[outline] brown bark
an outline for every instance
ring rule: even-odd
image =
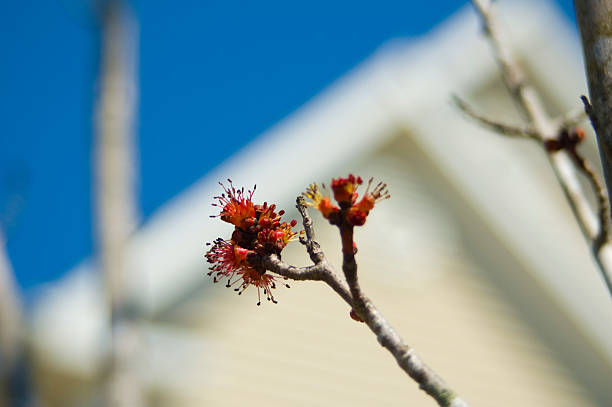
[[[582,40],[591,105],[589,114],[596,132],[604,174],[608,191],[612,191],[612,57],[612,0],[575,0],[574,3],[577,20]]]

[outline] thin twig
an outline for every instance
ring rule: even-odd
[[[301,280],[324,281],[352,307],[352,300],[351,295],[346,285],[339,277],[327,260],[319,244],[315,239],[315,234],[312,219],[308,213],[304,200],[302,196],[298,196],[296,200],[296,207],[302,218],[305,234],[305,236],[300,236],[300,242],[305,246],[314,265],[306,267],[297,267],[284,263],[277,255],[272,255],[262,258],[256,256],[249,258],[249,262],[254,263],[260,262],[267,269],[285,277],[295,280]]]
[[[595,256],[597,256],[602,247],[608,241],[609,235],[609,224],[607,212],[609,210],[605,187],[592,167],[585,158],[581,156],[575,148],[568,152],[578,168],[585,176],[589,182],[597,198],[599,224],[601,225],[597,234],[593,240],[593,251]],[[540,142],[541,138],[538,134],[530,128],[522,128],[494,121],[479,113],[465,101],[453,94],[452,99],[456,106],[463,112],[483,125],[500,134],[512,137],[525,137]],[[585,107],[578,112],[572,112],[556,119],[557,126],[564,126],[563,128],[568,129],[574,126],[588,116],[594,128],[596,128],[595,119],[592,113],[592,107],[585,95],[581,97]],[[612,283],[606,274],[604,274],[605,283],[612,288]]]
[[[449,407],[468,407],[467,403],[456,395],[436,373],[424,363],[412,348],[408,346],[382,315],[369,298],[364,295],[359,285],[357,275],[357,265],[354,256],[352,226],[340,225],[343,248],[343,270],[348,286],[340,279],[327,261],[318,244],[314,240],[314,229],[309,215],[302,199],[297,198],[297,207],[302,217],[306,236],[302,242],[306,247],[315,263],[315,258],[322,260],[312,266],[298,268],[282,262],[278,256],[272,255],[262,258],[249,258],[249,262],[260,262],[266,269],[285,277],[297,280],[313,280],[324,281],[345,300],[376,336],[379,343],[393,355],[401,369],[419,384],[420,388],[437,401],[440,406]],[[311,250],[315,252],[316,256],[312,255]]]
[[[259,260],[266,269],[287,278],[302,281],[306,280],[317,281],[322,281],[326,283],[339,295],[343,298],[348,305],[352,307],[352,298],[348,288],[344,282],[340,279],[331,266],[327,263],[322,263],[306,267],[295,267],[283,262],[277,255],[270,255]]]
[[[423,362],[413,349],[408,345],[388,322],[367,296],[363,293],[359,284],[353,241],[353,226],[344,223],[339,227],[343,246],[343,271],[353,298],[353,308],[376,336],[379,343],[391,353],[400,367],[414,380],[418,383],[420,388],[437,401],[440,406],[465,407],[469,405],[453,392],[439,375]]]
[[[599,129],[599,123],[598,123],[596,115],[594,113],[593,107],[590,102],[586,95],[581,95],[581,100],[584,106],[583,112],[586,114],[590,121],[592,126],[596,133]]]
[[[605,188],[603,184],[593,168],[582,156],[576,154],[576,160],[579,160],[579,166],[589,181],[595,193],[598,203],[598,208],[599,222],[601,226],[597,235],[594,240],[593,249],[596,255],[608,241],[609,237],[608,202]]]
[[[528,138],[538,140],[540,139],[537,133],[532,128],[526,127],[519,127],[498,122],[490,119],[479,113],[465,101],[456,95],[452,95],[452,100],[457,107],[468,116],[474,119],[484,126],[487,127],[493,131],[506,136]]]
[[[538,138],[543,141],[556,138],[562,130],[564,123],[550,119],[545,110],[534,88],[527,83],[525,75],[513,56],[508,45],[504,39],[493,12],[490,0],[471,0],[481,18],[503,77],[504,82],[528,123],[533,129]],[[607,285],[608,290],[612,297],[612,287],[609,283],[612,279],[612,249],[607,234],[607,229],[601,217],[594,213],[578,180],[576,171],[572,163],[573,159],[567,151],[563,150],[548,154],[551,165],[560,184],[566,196],[577,221],[587,241],[590,245],[598,267]],[[595,191],[600,196],[600,190],[596,186]],[[606,234],[605,239],[601,237],[602,232]],[[585,174],[591,179],[587,170]]]
[[[305,202],[303,196],[298,196],[296,199],[296,207],[303,220],[305,236],[300,236],[300,242],[305,245],[308,253],[311,259],[316,265],[326,261],[324,254],[320,247],[319,243],[315,239],[315,234],[312,220],[307,211]]]
[[[585,173],[594,190],[598,201],[599,211],[598,210],[600,227],[599,231],[594,241],[594,245],[593,249],[596,255],[600,251],[604,244],[606,244],[610,238],[609,232],[609,202],[605,187],[592,167],[584,158],[574,151],[575,160],[578,166]],[[586,96],[582,94],[581,99],[584,105],[584,112],[590,119],[593,128],[597,133],[598,129],[598,125],[596,117],[593,112],[592,106]],[[608,286],[612,287],[612,283],[608,275],[604,275]]]

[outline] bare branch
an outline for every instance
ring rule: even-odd
[[[376,336],[379,343],[391,353],[396,360],[399,366],[413,379],[419,384],[420,388],[437,401],[440,406],[459,407],[468,407],[467,403],[453,392],[439,375],[423,362],[412,347],[406,344],[384,317],[367,297],[361,295],[359,301],[363,303],[361,315],[370,329]]]
[[[326,283],[352,307],[352,299],[346,284],[341,280],[328,262],[318,242],[315,241],[315,234],[312,219],[308,213],[303,196],[296,197],[296,206],[302,218],[305,234],[305,236],[300,236],[300,242],[305,246],[314,265],[305,267],[296,267],[283,262],[277,255],[272,255],[264,257],[254,256],[249,258],[249,262],[256,264],[259,263],[267,269],[275,273],[290,279],[304,281],[304,280],[321,281]]]
[[[300,236],[300,242],[305,245],[308,253],[311,259],[316,265],[326,261],[324,254],[321,249],[319,243],[315,241],[315,234],[312,220],[307,211],[305,202],[303,196],[298,196],[296,199],[296,206],[303,220],[305,236]]]
[[[593,128],[597,134],[599,129],[599,125],[595,113],[591,104],[587,96],[583,95],[581,97],[582,104],[583,102],[584,107],[583,111],[589,119]]]
[[[504,39],[496,19],[493,13],[490,0],[471,0],[480,16],[491,44],[493,52],[500,68],[505,84],[519,108],[539,139],[543,141],[556,138],[561,132],[563,123],[550,119],[545,110],[534,88],[527,83],[525,75],[513,56],[507,43]],[[587,241],[591,246],[596,262],[612,296],[612,287],[609,283],[612,279],[612,248],[607,237],[608,231],[601,215],[597,216],[592,209],[578,180],[576,170],[572,164],[573,158],[568,151],[560,150],[548,154],[551,165],[558,180],[566,196],[577,221]],[[595,193],[601,198],[600,189],[595,186]],[[594,186],[592,179],[587,170],[585,173]]]
[[[605,188],[603,184],[592,167],[582,156],[578,156],[580,161],[580,167],[587,178],[592,187],[595,192],[599,208],[598,212],[599,222],[601,226],[597,235],[594,240],[593,251],[594,249],[596,255],[607,242],[608,244],[609,234],[608,202]]]
[[[413,348],[406,344],[401,337],[388,322],[368,297],[364,295],[359,284],[353,242],[353,226],[345,223],[339,226],[343,247],[343,270],[353,298],[353,308],[376,336],[379,343],[391,353],[402,370],[418,383],[420,388],[437,401],[440,406],[467,407],[467,403],[456,395],[448,386],[441,377],[422,361]]]
[[[412,348],[408,346],[394,329],[390,325],[374,305],[362,292],[359,286],[357,275],[357,266],[354,255],[353,236],[353,226],[345,223],[340,225],[343,250],[343,271],[349,287],[340,279],[327,261],[319,246],[314,240],[314,229],[309,215],[302,199],[297,197],[297,208],[302,216],[306,235],[303,242],[316,265],[305,267],[295,267],[282,262],[278,256],[272,255],[261,257],[254,255],[248,259],[250,263],[264,266],[269,271],[294,280],[307,280],[324,281],[345,300],[376,336],[380,344],[393,355],[401,369],[419,384],[420,388],[436,400],[440,406],[449,407],[468,407],[467,403],[458,397],[454,393],[437,374],[422,361]]]
[[[596,256],[602,248],[610,239],[610,233],[609,217],[608,213],[610,209],[609,202],[606,189],[593,168],[575,149],[570,152],[579,169],[585,174],[595,193],[598,204],[598,214],[600,227],[597,235],[594,240],[593,249]],[[587,97],[583,95],[581,99],[584,105],[584,112],[589,118],[595,131],[597,131],[597,124],[593,109]],[[612,287],[609,276],[604,274],[608,287]]]
[[[303,280],[322,281],[326,283],[352,307],[352,297],[346,285],[337,275],[331,266],[326,262],[320,263],[312,266],[304,267],[297,267],[286,264],[276,255],[271,255],[260,259],[262,265],[268,270],[272,272],[291,279],[305,281]]]
[[[483,115],[478,113],[466,102],[456,95],[452,95],[452,100],[457,107],[468,116],[474,119],[484,126],[487,127],[493,131],[506,136],[530,138],[531,139],[540,140],[540,138],[536,132],[532,128],[526,127],[523,128],[497,122],[488,118]]]

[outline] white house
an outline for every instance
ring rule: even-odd
[[[511,122],[521,120],[499,79],[499,74],[474,12],[467,7],[422,38],[391,41],[307,104],[245,147],[159,211],[132,239],[128,250],[132,295],[145,314],[142,324],[142,376],[152,406],[311,406],[434,405],[378,345],[369,330],[348,318],[348,308],[328,287],[316,282],[296,282],[276,294],[280,304],[257,307],[253,291],[239,296],[206,278],[205,243],[219,236],[229,237],[229,226],[211,218],[213,197],[221,191],[217,181],[231,177],[236,185],[257,186],[256,200],[275,202],[295,218],[294,199],[313,181],[325,182],[349,172],[386,181],[393,197],[377,206],[356,236],[362,286],[408,343],[468,401],[480,406],[591,406],[612,404],[612,305],[582,236],[541,149],[529,141],[503,138],[478,127],[450,105],[451,94],[461,95],[491,117]],[[49,406],[86,405],[97,394],[99,369],[105,354],[105,305],[93,261],[87,261],[45,292],[35,309],[32,340],[44,396]],[[574,28],[547,1],[519,0],[502,3],[499,10],[513,46],[553,115],[579,106],[579,95],[586,93],[579,45]],[[339,261],[339,243],[335,230],[313,214],[321,243],[329,258]],[[303,266],[309,259],[297,242],[287,249],[284,259]],[[598,157],[591,139],[587,154]]]

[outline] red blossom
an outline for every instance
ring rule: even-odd
[[[325,218],[329,220],[332,224],[340,225],[344,221],[353,226],[360,226],[364,224],[370,211],[374,208],[375,204],[380,201],[390,197],[386,184],[380,182],[370,191],[373,179],[369,180],[366,190],[362,198],[358,201],[358,197],[357,188],[363,183],[362,178],[350,174],[345,178],[336,178],[332,180],[331,185],[335,199],[341,207],[332,204],[328,194],[323,194],[316,183],[311,184],[303,195],[307,198],[306,204],[319,210]]]
[[[353,205],[347,212],[347,219],[353,226],[362,226],[365,222],[370,210],[374,208],[376,202],[389,198],[390,196],[387,190],[387,186],[381,182],[378,183],[371,192],[369,190],[374,179],[370,178],[365,192],[361,200]]]
[[[276,288],[276,281],[279,277],[266,273],[260,273],[257,269],[251,268],[246,270],[242,275],[242,284],[234,290],[238,292],[238,295],[241,295],[243,291],[251,285],[257,287],[258,295],[258,301],[257,306],[261,305],[261,291],[263,288],[263,293],[268,301],[270,301],[276,304],[277,302],[274,297],[271,290]],[[286,288],[290,288],[289,284],[285,284]]]
[[[298,223],[294,220],[289,224],[286,222],[281,223],[273,229],[267,228],[260,231],[257,236],[257,239],[260,244],[264,246],[263,253],[261,254],[270,253],[279,253],[290,241],[298,234],[290,229]],[[262,252],[260,248],[259,252]]]
[[[250,267],[247,261],[248,254],[252,252],[237,245],[233,241],[229,241],[219,238],[214,241],[211,249],[209,249],[205,256],[208,262],[212,264],[210,267],[209,277],[214,274],[214,283],[224,277],[228,277],[228,283],[237,274],[241,274],[244,268]]]
[[[340,204],[352,204],[356,196],[354,195],[357,188],[363,182],[361,177],[356,177],[352,174],[350,174],[345,178],[340,178],[332,179],[331,186],[334,196],[335,200]]]
[[[255,208],[252,199],[256,186],[245,194],[244,188],[237,189],[233,186],[232,181],[228,179],[230,186],[226,187],[220,183],[225,192],[215,198],[220,202],[212,205],[222,207],[221,213],[218,216],[224,221],[232,224],[238,227],[242,227],[247,228],[253,224],[255,219]]]
[[[303,195],[307,198],[306,204],[313,207],[321,212],[323,216],[328,220],[332,214],[339,212],[340,208],[332,203],[328,193],[323,184],[323,188],[325,191],[325,196],[321,191],[317,183],[311,184]]]
[[[261,305],[261,288],[267,300],[277,303],[271,291],[276,288],[276,281],[278,277],[268,274],[263,270],[259,270],[253,267],[248,263],[247,258],[252,251],[239,247],[236,243],[219,238],[214,242],[213,246],[206,254],[208,262],[213,264],[210,269],[209,276],[214,274],[213,278],[215,283],[223,278],[227,278],[226,287],[235,287],[234,290],[240,295],[251,285],[257,287],[258,295],[258,301],[257,305]]]
[[[264,256],[272,254],[280,255],[282,249],[298,234],[291,229],[298,223],[294,220],[288,223],[280,220],[285,211],[275,212],[277,205],[270,205],[266,202],[262,205],[254,204],[252,199],[255,188],[251,191],[244,192],[244,188],[238,190],[233,186],[232,181],[228,179],[230,186],[226,187],[221,184],[225,192],[220,196],[214,198],[219,201],[212,206],[221,207],[220,215],[212,215],[234,225],[234,230],[230,241],[218,238],[206,254],[207,261],[211,263],[209,276],[213,275],[214,282],[227,277],[227,287],[237,286],[233,289],[240,295],[251,285],[258,288],[258,306],[261,302],[261,289],[269,301],[276,303],[271,291],[276,287],[275,281],[278,277],[266,273],[265,269],[253,266],[249,261],[249,256]]]

